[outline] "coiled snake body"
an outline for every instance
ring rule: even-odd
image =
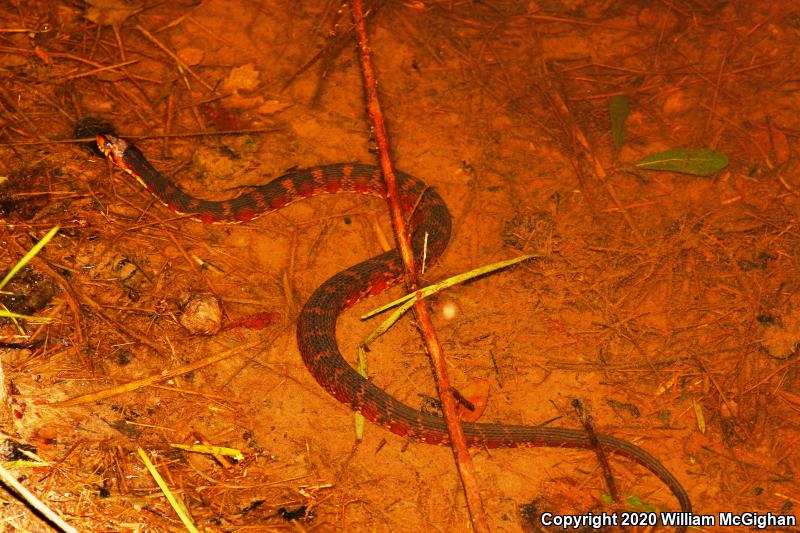
[[[363,377],[345,361],[338,348],[335,335],[337,319],[341,312],[365,296],[378,293],[399,280],[403,274],[399,253],[393,250],[367,260],[338,273],[315,290],[300,312],[297,328],[297,340],[304,363],[319,384],[337,399],[373,422],[401,435],[432,444],[448,444],[449,436],[443,419],[412,408],[395,399]],[[161,202],[174,212],[187,215],[206,223],[244,222],[302,199],[322,193],[353,192],[365,193],[385,198],[386,191],[379,167],[362,164],[334,164],[292,171],[233,199],[216,201],[198,199],[182,191],[153,167],[136,147],[111,134],[97,135],[99,149],[118,166],[134,177]],[[413,249],[420,260],[427,233],[427,262],[433,262],[444,252],[452,229],[450,215],[441,197],[421,181],[407,174],[397,173],[402,206],[410,216],[409,225]],[[463,429],[469,445],[491,447],[543,447],[592,448],[589,436],[581,430],[514,425],[463,423]],[[676,478],[652,455],[629,442],[607,435],[596,435],[604,451],[629,458],[646,468],[666,484],[678,500],[682,511],[691,512],[690,498]],[[684,531],[685,527],[678,526],[675,531]]]

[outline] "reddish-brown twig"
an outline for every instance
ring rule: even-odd
[[[383,116],[380,107],[377,89],[377,83],[372,65],[361,0],[353,0],[352,9],[367,100],[367,108],[379,151],[380,162],[387,188],[393,227],[398,243],[406,274],[406,280],[409,290],[416,290],[418,286],[413,254],[402,211],[395,177],[389,153],[389,144]],[[451,391],[442,349],[434,330],[427,304],[424,300],[418,300],[414,307],[418,325],[428,352],[431,358],[446,422],[471,517],[474,530],[480,533],[489,531],[488,521],[480,498],[473,465],[469,454],[461,425],[457,415],[455,399]]]
[[[202,78],[187,64],[182,60],[171,50],[148,31],[147,29],[140,25],[135,25],[136,29],[149,40],[167,54],[175,63],[186,71],[208,90],[213,92],[215,89]]]
[[[584,183],[584,169],[591,169],[599,183],[603,185],[607,193],[621,214],[631,230],[633,236],[639,243],[643,242],[644,238],[630,215],[629,211],[620,200],[613,185],[609,180],[603,165],[595,154],[588,140],[572,117],[572,113],[554,84],[547,81],[548,97],[555,111],[558,115],[566,131],[571,137],[575,158],[572,163],[582,188],[591,202],[587,189]]]
[[[574,398],[572,405],[576,412],[589,437],[592,447],[601,466],[608,490],[612,498],[616,502],[620,502],[620,497],[616,484],[609,462],[605,453],[600,444],[594,429],[592,417],[586,413],[580,400]]]

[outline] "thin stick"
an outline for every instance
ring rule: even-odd
[[[353,0],[352,13],[357,35],[359,53],[367,100],[367,108],[379,150],[380,162],[387,188],[393,226],[398,243],[405,270],[408,288],[413,291],[418,288],[417,276],[414,265],[414,257],[406,227],[392,164],[390,157],[388,136],[378,97],[377,82],[372,65],[361,0]],[[434,330],[426,301],[416,300],[415,312],[420,330],[433,365],[445,418],[472,521],[473,529],[479,533],[490,532],[488,521],[481,501],[473,465],[469,455],[462,427],[456,413],[456,403],[451,391],[442,349]]]
[[[179,133],[142,135],[130,135],[120,134],[120,136],[131,140],[154,139],[176,138],[199,137],[205,136],[226,135],[254,133],[265,133],[282,131],[284,128],[264,127],[266,128],[250,128],[229,130],[209,131],[202,131]],[[41,141],[24,141],[9,143],[0,143],[0,146],[12,146],[54,144],[76,144],[96,141],[94,137],[88,137],[86,138],[52,139]]]
[[[139,31],[149,40],[172,58],[174,62],[185,70],[208,90],[213,92],[214,88],[192,70],[190,66],[183,61],[174,53],[154,36],[146,29],[140,25],[136,25],[135,28]]]
[[[591,443],[593,449],[601,466],[606,484],[612,499],[616,502],[620,501],[619,493],[609,462],[605,453],[600,444],[594,429],[592,417],[586,413],[580,400],[574,398],[572,405],[586,431]]]
[[[573,160],[573,166],[586,196],[590,198],[583,181],[583,168],[592,168],[598,182],[603,185],[611,199],[625,220],[637,242],[644,243],[644,238],[631,216],[629,212],[621,202],[601,162],[594,152],[588,140],[573,118],[569,108],[553,83],[546,79],[548,91],[548,96],[555,110],[559,115],[565,128],[572,138],[574,147],[574,156],[586,165],[580,165],[577,161]]]
[[[121,68],[138,62],[138,59],[134,59],[112,65],[101,67],[96,68],[91,70],[85,71],[81,73],[69,75],[63,77],[58,81],[72,80],[96,74],[107,71]]]
[[[17,481],[16,477],[0,465],[0,477],[4,483],[13,489],[23,500],[51,522],[65,532],[70,533],[78,533],[77,529],[68,524],[61,517],[48,507],[25,487]]]
[[[135,329],[123,324],[107,313],[103,307],[89,296],[72,287],[72,289],[80,302],[89,307],[97,317],[103,320],[132,339],[147,346],[164,357],[168,357],[169,353],[161,346],[147,336],[140,333]]]
[[[327,62],[333,60],[349,42],[355,31],[355,27],[350,27],[340,33],[336,34],[337,29],[335,24],[331,31],[334,32],[328,39],[324,47],[322,48],[310,58],[293,73],[280,89],[281,92],[285,91],[299,76],[305,72],[315,64],[321,60]],[[374,6],[365,14],[365,18],[369,18],[377,14],[384,2]]]
[[[161,371],[146,377],[132,381],[119,386],[93,393],[83,395],[62,401],[50,403],[49,405],[57,407],[70,407],[104,399],[145,387],[155,385],[161,382],[196,370],[242,353],[246,353],[250,349],[262,344],[264,340],[259,340],[230,349],[204,358],[194,362],[167,370]]]

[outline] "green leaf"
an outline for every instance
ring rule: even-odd
[[[618,151],[624,143],[626,131],[625,128],[625,122],[629,114],[629,106],[626,98],[622,95],[616,95],[610,98],[609,106],[613,144]]]
[[[651,504],[643,502],[638,496],[632,495],[626,499],[627,503],[634,509],[638,511],[653,512],[657,511],[657,507]]]
[[[700,176],[710,176],[728,166],[728,157],[723,153],[704,148],[694,149],[677,148],[649,155],[634,163],[635,167],[642,170],[670,171]]]

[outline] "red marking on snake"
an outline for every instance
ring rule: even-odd
[[[341,176],[330,176],[327,180],[319,169],[315,169],[312,174],[319,183],[325,183],[325,191],[329,193],[336,193],[343,189],[343,181],[346,181],[349,177],[352,171],[352,167],[347,166],[342,168]]]
[[[267,197],[269,206],[272,211],[278,210],[286,206],[289,202],[288,198],[284,195],[278,194],[277,193],[270,197]]]
[[[242,207],[238,212],[234,213],[234,220],[238,222],[247,222],[255,218],[262,213],[251,207]]]

